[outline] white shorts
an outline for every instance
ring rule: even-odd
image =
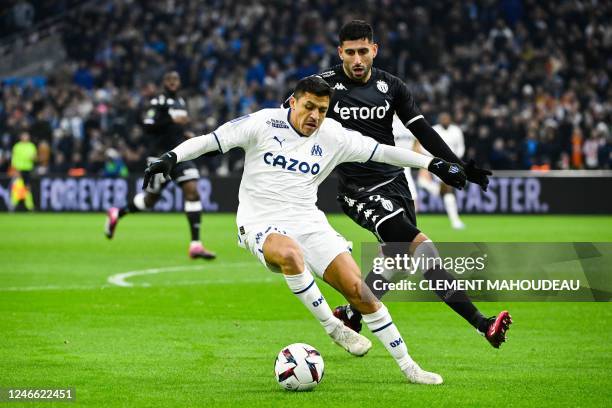
[[[329,265],[340,253],[353,251],[351,244],[347,241],[325,221],[307,224],[285,223],[281,224],[265,223],[239,227],[239,246],[247,249],[254,255],[270,270],[274,272],[281,272],[278,268],[266,262],[263,253],[263,245],[268,235],[274,233],[285,235],[293,239],[300,247],[304,255],[306,266],[318,276],[322,278],[325,271]]]

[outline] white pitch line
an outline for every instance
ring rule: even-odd
[[[64,290],[84,290],[101,289],[108,288],[109,285],[70,285],[66,286],[56,285],[46,285],[42,286],[30,286],[12,287],[8,287],[0,288],[0,292],[16,292],[39,291]]]
[[[107,282],[113,285],[124,287],[133,287],[134,284],[125,280],[135,276],[139,276],[157,274],[167,272],[173,272],[193,270],[198,270],[203,268],[202,264],[197,266],[187,266],[165,267],[131,271],[115,274],[108,277]],[[214,270],[229,267],[252,266],[258,264],[254,262],[240,262],[238,263],[227,263],[216,265],[212,265]]]
[[[136,276],[148,275],[168,272],[172,272],[203,269],[209,265],[192,265],[190,266],[182,266],[154,268],[130,271],[109,276],[107,280],[109,284],[97,285],[49,285],[0,287],[0,292],[16,292],[39,291],[66,290],[90,290],[103,289],[113,287],[147,287],[152,285],[147,283],[135,284],[124,280]],[[259,283],[274,282],[275,280],[272,276],[268,275],[268,277],[257,278],[237,279],[201,280],[196,280],[172,282],[164,282],[155,286],[167,287],[195,285],[202,285],[248,283]],[[260,265],[256,262],[239,262],[237,263],[227,263],[215,265],[213,270],[229,268],[230,267],[253,266]]]
[[[172,282],[163,282],[160,284],[156,284],[155,287],[167,287],[199,285],[213,285],[217,284],[222,285],[241,284],[248,283],[265,283],[278,282],[278,280],[271,277],[266,278],[260,278],[238,279],[207,280],[195,280]],[[135,285],[138,286],[144,286],[142,285]]]
[[[237,279],[209,280],[196,280],[172,282],[165,282],[155,285],[154,287],[175,287],[187,286],[220,285],[238,284],[251,283],[270,283],[279,281],[271,277],[267,278]],[[81,285],[65,286],[57,285],[35,286],[10,287],[0,288],[0,292],[19,292],[42,291],[65,290],[101,290],[111,288],[117,288],[117,286],[113,286],[106,284],[102,285]],[[145,284],[135,284],[130,287],[140,288],[153,287],[151,284],[143,283]]]

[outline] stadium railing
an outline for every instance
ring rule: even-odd
[[[477,185],[469,184],[465,190],[455,192],[460,212],[467,214],[612,214],[612,170],[591,171],[552,171],[544,172],[522,171],[496,171],[491,180],[488,191],[484,193]],[[32,179],[32,190],[37,211],[50,212],[100,212],[114,206],[122,207],[140,188],[142,179],[137,176],[122,178],[44,176]],[[199,189],[205,212],[235,212],[237,208],[240,176],[224,177],[202,177],[199,182]],[[334,213],[341,211],[336,202],[336,179],[332,176],[320,186],[317,205],[325,212]],[[155,211],[166,212],[181,212],[183,204],[181,190],[172,184],[164,191]],[[421,213],[440,213],[445,211],[441,197],[431,195],[419,188],[417,200],[417,207]],[[5,175],[0,177],[0,211],[12,211],[11,198],[12,179]]]

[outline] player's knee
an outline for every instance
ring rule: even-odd
[[[422,234],[425,239],[413,242],[414,247],[412,252],[414,256],[422,255],[428,257],[437,257],[439,254],[435,244],[423,234]]]
[[[428,243],[432,245],[433,245],[433,243],[429,238],[428,236],[421,232],[419,232],[410,244],[409,249],[410,253],[414,255],[420,245],[424,243]]]
[[[361,281],[355,281],[347,284],[343,285],[343,289],[344,295],[350,303],[362,303],[362,286]]]
[[[199,202],[200,201],[200,197],[197,191],[193,192],[184,194],[185,201]]]
[[[436,265],[440,265],[440,259],[438,250],[434,243],[431,240],[427,239],[426,240],[420,241],[412,251],[414,258],[425,259],[424,266],[421,263],[420,270],[424,273],[431,268]]]
[[[184,199],[187,201],[200,201],[200,196],[198,191],[195,185],[195,183],[192,183],[188,182],[183,185],[183,191]]]
[[[160,196],[156,194],[148,193],[146,193],[142,198],[142,202],[144,206],[146,209],[150,209],[154,207]]]
[[[300,248],[295,244],[291,243],[285,245],[278,250],[278,256],[281,268],[294,270],[299,273],[303,270],[304,261],[302,252]]]

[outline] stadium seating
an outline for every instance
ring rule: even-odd
[[[606,3],[510,1],[465,3],[449,1],[423,2],[395,1],[388,8],[385,1],[352,2],[322,1],[260,4],[187,0],[162,2],[114,0],[67,6],[51,17],[60,22],[66,61],[55,66],[45,81],[11,80],[5,77],[0,86],[0,171],[7,172],[11,147],[21,130],[30,130],[34,141],[51,146],[52,160],[38,170],[43,173],[66,173],[72,168],[83,168],[90,175],[102,173],[107,149],[118,149],[131,172],[141,172],[144,167],[141,133],[138,124],[140,103],[150,95],[165,69],[178,69],[192,112],[192,130],[196,133],[208,132],[226,120],[264,107],[277,106],[296,80],[336,63],[336,33],[340,24],[350,18],[366,18],[373,24],[380,52],[374,64],[399,76],[410,84],[425,116],[434,124],[440,111],[449,111],[463,128],[468,145],[467,156],[495,169],[599,169],[611,167],[612,143],[610,133],[612,115],[609,58],[612,41],[612,30],[606,22],[612,7]],[[240,157],[235,155],[228,164],[213,158],[205,163],[214,172],[220,164],[223,175],[240,166]],[[27,36],[35,42],[35,26]],[[32,2],[35,9],[49,2]]]

